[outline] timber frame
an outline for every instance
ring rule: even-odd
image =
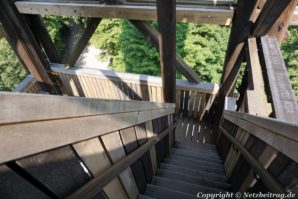
[[[232,191],[244,191],[267,190],[277,193],[283,193],[297,183],[298,109],[297,103],[280,49],[281,42],[286,38],[288,25],[298,25],[297,0],[240,0],[236,3],[231,0],[218,0],[216,4],[211,0],[198,1],[186,0],[104,0],[100,1],[78,0],[0,0],[0,38],[5,37],[30,75],[13,91],[17,92],[40,93],[48,95],[0,93],[0,109],[5,114],[0,114],[0,128],[4,133],[0,137],[4,142],[0,147],[0,151],[9,151],[9,153],[0,153],[0,170],[17,171],[27,178],[33,186],[50,197],[86,198],[112,196],[116,197],[113,188],[120,187],[120,198],[134,198],[145,189],[146,183],[139,179],[134,180],[133,174],[146,170],[142,175],[148,175],[149,182],[161,161],[169,152],[175,141],[175,129],[191,132],[187,126],[193,125],[193,129],[208,128],[213,135],[227,175],[232,184]],[[160,53],[161,78],[139,75],[116,73],[109,71],[94,71],[75,67],[76,62],[103,18],[119,18],[129,20]],[[231,31],[227,48],[220,85],[202,82],[201,78],[193,71],[176,51],[176,21],[230,25]],[[25,166],[32,156],[42,159],[49,154],[59,158],[60,153],[67,154],[77,167],[84,161],[90,171],[89,176],[81,172],[75,188],[61,193],[52,187],[37,181],[31,176],[22,171],[31,169]],[[61,63],[62,59],[51,38],[41,17],[43,14],[88,17],[87,25],[65,63]],[[86,154],[89,150],[88,145],[95,147],[101,155],[104,165],[92,161]],[[108,154],[113,152],[111,140],[121,140],[121,159]],[[149,20],[158,20],[158,31],[149,25]],[[176,80],[176,71],[180,72],[188,81]],[[235,96],[236,82],[240,79],[239,94]],[[27,137],[19,132],[28,130]],[[129,148],[130,141],[134,143],[133,149]],[[244,75],[239,75],[243,66]],[[124,178],[120,173],[124,173],[129,178]],[[52,96],[47,94],[62,95],[69,96]],[[203,127],[201,121],[207,122]],[[29,148],[26,143],[32,143]]]

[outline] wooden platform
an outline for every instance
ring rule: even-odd
[[[216,135],[213,129],[208,125],[208,121],[204,120],[200,121],[199,118],[196,118],[188,117],[180,115],[181,116],[177,116],[176,121],[177,121],[176,134],[176,140],[181,141],[190,141],[198,143],[216,144],[215,143],[216,139]]]

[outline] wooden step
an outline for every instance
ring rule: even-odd
[[[169,155],[168,157],[169,159],[173,159],[179,161],[184,161],[190,163],[196,164],[204,166],[208,166],[218,168],[224,168],[223,165],[217,162],[210,161],[197,159],[198,158],[193,158],[181,156],[173,155]]]
[[[229,190],[231,187],[231,185],[227,183],[220,182],[216,182],[212,181],[207,177],[202,177],[198,176],[194,177],[195,176],[186,175],[178,173],[176,173],[161,169],[158,169],[156,173],[156,176],[167,178],[171,179],[185,182],[203,186],[207,186],[211,188],[221,189],[225,190]]]
[[[222,175],[212,173],[194,169],[186,168],[182,166],[178,166],[165,163],[161,163],[160,168],[171,172],[179,173],[192,176],[204,176],[210,178],[210,180],[214,181],[223,182],[227,182],[227,178],[226,176],[222,174]]]
[[[199,151],[187,149],[173,147],[172,150],[176,150],[183,151],[189,153],[193,153],[201,156],[214,158],[219,159],[220,159],[220,157],[217,152],[211,152]]]
[[[169,189],[163,187],[150,184],[148,184],[145,191],[145,195],[153,197],[157,199],[197,199],[197,197],[192,195],[181,192],[175,190]]]
[[[172,159],[166,159],[162,162],[173,165],[180,166],[187,168],[199,170],[207,172],[216,173],[221,175],[226,173],[225,172],[223,168],[216,168],[204,166],[197,164],[190,163],[185,161],[179,161]]]
[[[217,151],[216,146],[217,145],[207,144],[197,143],[193,142],[183,141],[176,141],[174,145],[174,146],[186,148],[191,149],[197,149],[213,151]]]
[[[187,157],[199,159],[203,160],[212,161],[222,164],[222,160],[219,157],[209,156],[205,154],[197,153],[181,149],[174,148],[171,150],[171,154],[184,156]]]
[[[184,182],[177,180],[167,178],[156,176],[154,176],[152,180],[152,184],[166,188],[189,194],[196,196],[198,192],[207,193],[213,193],[226,192],[223,190],[218,189],[214,189],[204,186],[202,186],[186,182]]]
[[[148,196],[140,194],[139,193],[138,199],[157,199],[149,196]]]

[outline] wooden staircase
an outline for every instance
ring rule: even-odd
[[[140,195],[138,199],[162,199],[166,198],[179,199],[184,199],[197,198],[197,194],[200,192],[205,193],[224,193],[230,191],[231,186],[227,181],[222,161],[217,152],[215,145],[207,144],[201,144],[190,142],[175,142],[175,144],[168,156],[163,161],[159,166],[150,184],[147,184],[144,195]]]

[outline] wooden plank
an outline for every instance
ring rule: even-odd
[[[131,20],[131,22],[145,37],[148,41],[150,43],[154,46],[159,50],[159,43],[158,32],[153,29],[150,25],[149,23],[143,21]],[[181,72],[183,75],[189,82],[198,83],[201,81],[199,77],[187,64],[181,57],[177,52],[176,55],[176,62],[175,60],[177,70]]]
[[[38,40],[42,46],[47,56],[51,62],[56,63],[61,63],[61,58],[59,53],[53,42],[49,33],[45,25],[41,16],[39,15],[27,15],[26,17],[29,19],[30,23],[30,27],[33,33]]]
[[[27,172],[34,178],[42,184],[49,190],[53,193],[58,197],[61,198],[65,197],[72,192],[85,184],[90,180],[90,176],[86,173],[81,165],[80,161],[73,152],[70,147],[64,147],[36,155],[17,160],[16,163],[18,166]]]
[[[98,138],[94,138],[83,142],[78,143],[74,145],[73,146],[76,151],[94,178],[95,177],[100,175],[106,170],[111,167],[111,164],[105,152],[103,147]],[[127,199],[127,195],[123,189],[121,184],[118,178],[115,178],[103,188],[103,190],[109,199]]]
[[[64,119],[53,120],[38,122],[29,122],[10,125],[0,125],[1,132],[5,132],[0,135],[3,144],[0,145],[1,150],[8,152],[6,153],[0,153],[0,163],[19,158],[29,155],[44,151],[61,146],[92,138],[113,131],[135,125],[157,118],[174,113],[174,109],[166,110],[168,109],[162,110],[134,112],[115,114],[98,116]],[[43,132],[39,130],[43,128]]]
[[[125,112],[138,111],[165,109],[174,109],[175,104],[172,104],[131,101],[116,101],[93,99],[89,99],[78,97],[58,96],[42,95],[19,93],[21,94],[1,92],[0,95],[1,102],[0,107],[1,111],[0,116],[0,123],[3,124],[31,121],[38,121],[54,119],[70,118],[74,117],[91,116]]]
[[[53,82],[47,73],[46,68],[49,68],[49,65],[44,57],[42,52],[28,25],[21,15],[11,3],[10,1],[5,0],[0,2],[0,20],[4,29],[6,33],[7,39],[11,46],[21,60],[27,70],[33,75],[37,82],[41,85],[44,90],[54,94],[60,93],[54,86]]]
[[[137,20],[144,20],[149,21],[157,19],[156,6],[126,5],[111,5],[107,4],[75,3],[39,2],[35,2],[23,1],[21,2],[16,2],[15,4],[20,13],[27,14],[41,14],[52,15],[75,16],[86,17],[109,18],[117,18]],[[197,7],[177,7],[177,21],[187,22],[204,23],[218,24],[225,25],[230,25],[233,14],[233,10],[231,8]]]
[[[152,169],[153,174],[155,174],[157,169],[156,151],[155,146],[154,145],[151,149],[150,147],[150,154]],[[153,127],[153,125],[152,121],[148,121],[150,122],[146,122],[146,128],[148,140],[149,139],[154,137]]]
[[[125,148],[126,155],[128,155],[134,151],[138,148],[138,144],[136,136],[134,127],[131,127],[126,129],[120,130],[121,139],[123,144],[124,150]],[[146,184],[145,170],[143,166],[142,161],[139,159],[131,165],[132,173],[133,173],[136,184],[140,193],[144,193],[145,192]]]
[[[221,126],[221,129],[226,137],[238,148],[241,153],[245,158],[251,165],[259,175],[268,188],[274,193],[283,193],[284,191],[280,184],[269,174],[247,150],[232,136],[223,128]]]
[[[163,99],[164,97],[165,102],[175,102],[176,82],[176,68],[175,66],[176,56],[176,2],[169,0],[157,0],[157,15],[158,21],[159,43],[160,60],[163,94],[164,94]]]
[[[51,196],[57,197],[54,195],[50,195],[50,196],[41,191],[36,187],[13,171],[12,169],[7,166],[3,164],[4,165],[0,165],[0,175],[1,189],[0,194],[1,192],[1,198],[22,198],[25,196],[29,198],[51,199]]]
[[[78,41],[76,45],[70,54],[67,60],[65,65],[69,67],[73,67],[76,62],[83,51],[88,43],[90,39],[95,31],[97,27],[101,21],[101,18],[92,18],[88,20],[88,21],[85,29]]]
[[[119,132],[114,132],[109,134],[101,136],[101,138],[112,162],[112,164],[116,164],[126,157],[125,151],[122,144],[121,139]],[[130,167],[125,167],[122,172],[118,174],[127,193],[130,199],[131,198],[137,198],[137,197],[139,193],[132,171]]]
[[[162,83],[161,78],[152,76],[127,73],[120,73],[107,70],[102,70],[87,68],[81,68],[77,67],[69,69],[65,69],[64,65],[58,64],[51,64],[51,70],[55,72],[60,73],[79,76],[85,76],[103,79],[110,80],[114,80],[123,82],[130,83],[140,84],[148,86],[154,86],[161,87]],[[197,83],[192,83],[185,80],[176,79],[177,89],[184,90],[196,90],[200,92],[200,93],[204,93],[217,94],[220,85],[216,84],[203,82]]]
[[[34,86],[35,83],[36,85],[36,80],[34,79],[32,75],[28,75],[22,82],[21,80],[21,83],[17,85],[15,89],[14,88],[13,92],[28,92],[26,91],[30,90],[30,88]]]
[[[266,72],[268,79],[275,115],[277,119],[283,120],[289,122],[298,123],[298,108],[296,99],[293,91],[291,85],[289,78],[283,58],[279,48],[279,44],[275,38],[267,37],[262,37],[261,39],[264,58],[265,60]]]
[[[120,157],[123,156],[124,151],[121,152],[122,148],[119,149],[118,147],[114,150],[110,150],[109,154],[113,160],[113,158],[117,159],[121,158],[119,161],[108,170],[106,171],[101,175],[97,177],[89,182],[84,186],[72,194],[68,197],[66,197],[70,199],[79,198],[77,199],[84,198],[91,198],[97,193],[108,183],[117,176],[119,175],[121,176],[123,172],[128,171],[124,169],[126,169],[152,147],[166,136],[169,132],[175,128],[175,125],[172,125],[159,135],[160,136],[155,137],[145,144],[129,155],[123,158]],[[121,145],[121,140],[116,139],[112,140],[108,138],[103,142],[107,142],[118,143]],[[117,138],[117,134],[113,133],[109,134],[110,135],[116,135]],[[106,146],[111,146],[111,144],[110,143]],[[112,149],[115,147],[109,147]],[[119,133],[118,136],[119,138]]]

